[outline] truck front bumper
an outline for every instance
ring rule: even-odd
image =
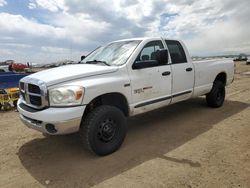
[[[53,135],[57,135],[68,134],[76,132],[78,132],[80,127],[82,116],[84,112],[86,106],[69,107],[61,108],[48,108],[43,110],[37,111],[30,111],[25,108],[24,108],[19,99],[18,104],[19,105],[17,105],[20,116],[21,121],[28,127],[39,131],[45,133]]]

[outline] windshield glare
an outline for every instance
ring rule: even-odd
[[[131,41],[124,41],[111,43],[105,46],[101,47],[97,49],[86,57],[82,62],[84,63],[94,61],[105,61],[107,64],[112,65],[120,65],[124,64],[135,49],[137,46],[141,41],[137,40],[133,40]]]

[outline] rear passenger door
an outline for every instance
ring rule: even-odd
[[[172,103],[173,103],[187,99],[191,97],[192,95],[194,83],[194,70],[193,63],[190,61],[188,62],[185,52],[183,47],[179,41],[171,40],[166,40],[167,47],[169,51],[171,59],[172,65],[171,64],[172,72]]]

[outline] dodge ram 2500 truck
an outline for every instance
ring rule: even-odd
[[[30,128],[35,129],[46,134],[55,135],[79,132],[82,141],[86,147],[98,155],[106,155],[115,151],[121,146],[126,134],[126,118],[195,97],[205,95],[208,106],[216,108],[222,106],[225,98],[225,86],[231,83],[234,77],[234,63],[230,60],[212,60],[208,61],[192,62],[187,49],[182,41],[160,38],[135,38],[123,40],[115,41],[98,48],[92,52],[78,64],[64,66],[43,71],[27,76],[20,81],[20,98],[18,102],[18,109],[22,122]]]

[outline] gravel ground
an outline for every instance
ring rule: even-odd
[[[119,151],[106,157],[98,157],[83,150],[77,134],[65,136],[45,137],[40,133],[25,127],[20,121],[16,112],[0,112],[0,187],[89,187],[93,186],[100,187],[225,187],[250,187],[250,84],[250,66],[243,63],[237,63],[237,69],[234,83],[227,87],[227,95],[224,107],[217,109],[208,108],[203,97],[176,104],[165,108],[132,118],[128,120],[129,127],[126,140]]]

